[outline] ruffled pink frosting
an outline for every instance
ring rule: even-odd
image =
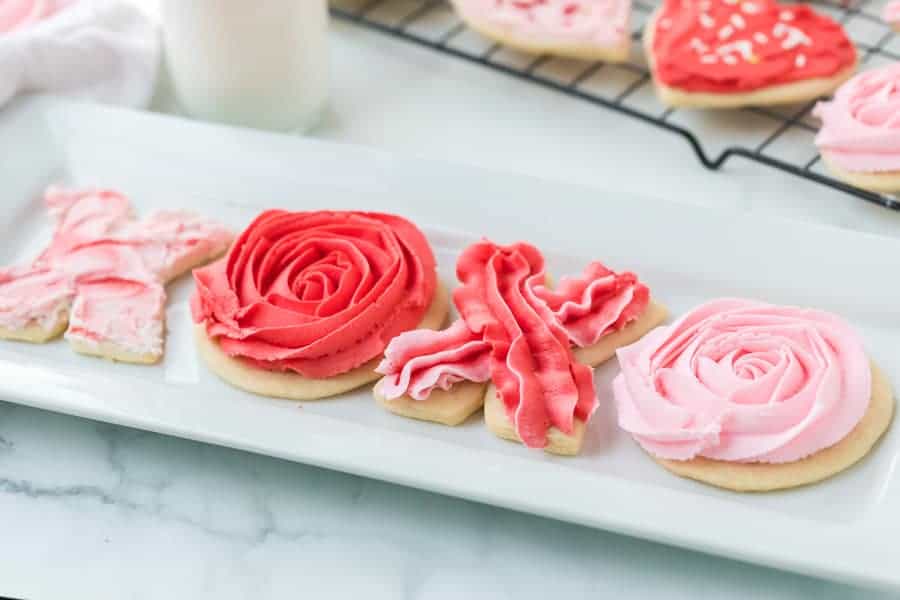
[[[136,352],[158,354],[162,352],[164,291],[163,285],[169,278],[198,262],[224,252],[232,238],[231,232],[222,225],[186,211],[160,211],[141,221],[134,220],[129,200],[120,193],[109,190],[68,190],[52,187],[45,194],[47,210],[57,223],[48,246],[30,264],[0,269],[0,326],[13,330],[35,325],[50,330],[71,311],[66,337],[94,343],[110,342]]]
[[[821,311],[769,304],[741,299],[719,299],[697,307],[670,326],[659,327],[638,342],[617,351],[621,372],[612,385],[621,428],[631,433],[644,449],[662,459],[688,460],[698,456],[724,461],[782,463],[801,459],[841,441],[865,414],[871,397],[871,369],[860,338],[852,328],[837,316]]]
[[[0,34],[11,32],[27,28],[37,22],[52,16],[67,5],[72,4],[73,0],[0,0]]]
[[[484,23],[501,28],[513,35],[536,38],[540,41],[549,40],[570,41],[595,44],[599,46],[619,46],[629,34],[630,0],[455,0],[455,4],[467,20]]]
[[[453,384],[463,381],[485,382],[490,380],[490,344],[483,340],[483,336],[470,331],[464,320],[459,319],[443,331],[415,330],[404,333],[394,338],[385,350],[385,357],[376,370],[386,376],[381,384],[381,392],[388,398],[396,398],[405,394],[417,400],[425,400],[434,389],[449,390]]]
[[[649,303],[649,290],[631,273],[614,273],[599,263],[590,263],[580,278],[563,278],[555,291],[546,287],[543,255],[533,246],[522,243],[502,247],[484,240],[465,249],[458,260],[457,275],[462,285],[454,291],[454,302],[462,318],[442,332],[411,331],[392,339],[377,370],[385,376],[380,389],[390,399],[406,394],[423,401],[433,389],[448,389],[455,383],[464,380],[482,382],[492,379],[521,440],[530,447],[545,447],[550,426],[571,434],[575,419],[587,422],[597,405],[591,368],[576,361],[570,347],[590,345],[638,317]]]
[[[882,12],[882,19],[889,24],[894,25],[900,22],[900,1],[895,0],[886,4]]]
[[[843,169],[854,172],[880,172],[900,170],[900,79],[900,64],[893,64],[858,74],[840,87],[831,101],[818,103],[812,113],[823,121],[815,142],[821,152]]]

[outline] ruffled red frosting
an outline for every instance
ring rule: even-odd
[[[265,370],[290,370],[310,378],[324,378],[344,373],[380,355],[393,337],[419,325],[432,301],[437,283],[434,255],[423,233],[411,222],[390,214],[334,211],[294,212],[271,210],[260,214],[239,237],[225,258],[194,273],[197,288],[191,303],[194,322],[205,324],[207,332],[227,354],[244,359]]]
[[[822,77],[830,77],[852,66],[856,60],[856,51],[840,24],[804,5],[783,5],[771,0],[666,0],[658,14],[653,32],[653,60],[657,78],[667,86],[692,92],[730,93],[751,91],[769,86]]]
[[[454,291],[454,302],[462,318],[445,331],[426,334],[420,331],[408,332],[391,341],[378,371],[386,375],[381,390],[389,399],[406,393],[417,399],[424,399],[433,388],[447,388],[458,380],[493,381],[521,440],[530,447],[544,447],[548,430],[551,426],[571,435],[575,419],[587,422],[597,405],[591,368],[575,361],[571,345],[587,346],[638,317],[647,307],[650,291],[631,273],[614,273],[599,263],[591,263],[580,278],[564,278],[556,290],[546,288],[544,258],[536,247],[523,243],[503,247],[484,240],[467,248],[458,259],[457,275],[462,285]]]

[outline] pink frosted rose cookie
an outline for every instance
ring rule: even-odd
[[[866,455],[891,423],[894,401],[887,379],[867,357],[859,336],[844,320],[827,312],[739,299],[719,299],[701,305],[668,326],[659,327],[638,342],[617,351],[621,372],[612,385],[620,424],[658,462],[676,474],[725,488],[741,491],[763,491],[793,487],[820,481],[849,467]]]
[[[815,141],[824,162],[839,178],[859,187],[878,192],[900,192],[900,64],[892,64],[858,74],[838,89],[832,101],[817,103],[813,114],[823,122]]]
[[[631,8],[630,0],[451,0],[461,18],[474,30],[507,46],[529,53],[556,55],[588,60],[601,60],[609,62],[621,62],[628,58],[630,39],[629,23]]]

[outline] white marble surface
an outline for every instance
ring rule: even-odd
[[[886,598],[891,596],[734,562],[309,467],[0,403],[0,594],[34,598],[381,598],[766,598]],[[703,172],[682,142],[623,118],[455,61],[340,24],[333,27],[334,99],[330,113],[315,135],[416,154],[587,183],[601,189],[627,189],[709,205],[773,214],[894,235],[900,230],[900,215],[740,162],[722,176]]]

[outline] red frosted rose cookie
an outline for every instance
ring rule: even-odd
[[[856,50],[839,23],[803,5],[782,5],[770,0],[667,0],[646,25],[644,40],[658,94],[664,103],[673,106],[721,108],[802,102],[830,93],[853,74],[857,60]]]
[[[532,245],[521,243],[503,247],[484,240],[467,248],[458,259],[457,272],[461,285],[452,295],[461,318],[443,332],[415,331],[402,334],[392,341],[378,370],[386,376],[375,388],[375,399],[395,414],[452,425],[459,424],[484,404],[486,425],[498,436],[558,454],[578,454],[582,443],[586,424],[597,405],[592,367],[610,358],[617,347],[635,341],[666,318],[666,309],[650,300],[649,290],[632,272],[616,273],[597,262],[590,263],[581,276],[562,279],[554,290],[547,286],[543,255]]]
[[[341,211],[292,212],[271,209],[258,216],[236,241],[224,259],[194,272],[197,289],[191,301],[198,347],[209,368],[232,385],[262,395],[302,400],[324,398],[352,389],[379,378],[374,369],[389,341],[400,333],[417,327],[436,328],[444,324],[449,302],[437,279],[433,253],[423,233],[408,220],[389,214]]]

